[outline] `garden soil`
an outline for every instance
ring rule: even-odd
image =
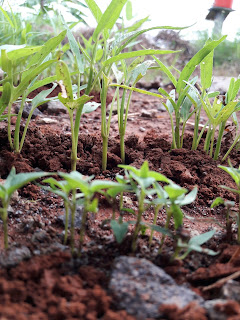
[[[125,143],[126,147],[126,163],[138,167],[147,159],[150,169],[162,173],[181,186],[191,190],[197,185],[198,191],[196,202],[183,208],[185,215],[183,228],[179,231],[182,236],[192,237],[215,228],[217,233],[205,246],[220,253],[215,257],[192,251],[184,261],[171,261],[174,243],[167,239],[161,256],[156,254],[160,239],[160,235],[156,233],[150,248],[148,250],[148,234],[140,237],[136,253],[132,254],[130,249],[131,237],[131,229],[122,244],[117,244],[108,225],[104,221],[111,218],[112,208],[103,197],[99,196],[99,212],[95,215],[89,213],[82,255],[80,259],[73,258],[68,247],[63,245],[63,223],[64,207],[61,199],[32,183],[15,193],[9,209],[9,249],[5,252],[3,248],[3,236],[1,224],[0,247],[0,319],[25,320],[63,319],[112,320],[122,319],[131,320],[136,318],[118,307],[118,301],[109,293],[109,282],[114,259],[121,255],[143,257],[161,267],[174,278],[178,284],[185,284],[206,299],[213,299],[218,297],[221,286],[217,281],[240,271],[240,252],[236,240],[236,226],[233,222],[232,232],[225,233],[226,214],[222,205],[215,209],[210,208],[213,199],[220,196],[231,201],[239,201],[235,196],[219,186],[224,185],[234,188],[234,184],[229,175],[219,168],[220,160],[215,161],[203,152],[203,141],[195,152],[190,149],[194,127],[192,119],[188,120],[183,148],[171,150],[171,131],[169,116],[158,99],[134,93],[129,113]],[[0,128],[0,175],[3,182],[14,165],[17,172],[45,171],[50,172],[70,172],[71,141],[69,120],[66,111],[59,106],[52,107],[45,105],[40,108],[39,113],[31,122],[21,154],[17,155],[10,151],[7,136],[6,123],[2,122]],[[86,175],[94,175],[96,178],[114,180],[116,173],[123,173],[117,165],[121,163],[120,154],[117,115],[114,110],[110,132],[107,170],[102,173],[101,166],[102,146],[100,128],[100,107],[95,112],[82,116],[79,139],[77,170]],[[181,310],[175,305],[163,305],[160,311],[165,315],[160,319],[187,320],[208,319],[204,310],[191,304]],[[240,319],[239,305],[233,301],[225,306],[230,319]],[[232,141],[232,127],[230,122],[224,136],[221,156],[225,153]],[[136,199],[127,194],[124,199],[126,206],[136,211]],[[231,161],[234,167],[239,165],[240,155],[236,150],[231,153]],[[144,221],[153,222],[153,212],[150,208],[143,216]],[[166,212],[162,211],[157,220],[157,225],[164,226]],[[131,213],[126,213],[124,220],[133,220]],[[203,113],[200,123],[205,123],[205,117]],[[78,228],[76,228],[76,244],[78,240]],[[170,90],[172,85],[166,85],[165,89]],[[13,116],[12,121],[13,128],[16,120]],[[112,101],[110,92],[108,102]]]

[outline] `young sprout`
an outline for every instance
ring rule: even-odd
[[[221,197],[217,197],[213,202],[211,205],[211,208],[213,208],[220,205],[224,205],[226,213],[226,226],[225,224],[227,239],[231,240],[232,236],[232,224],[233,222],[231,216],[231,208],[234,207],[235,203],[234,201],[229,201],[225,200]]]
[[[125,176],[124,178],[131,187],[132,190],[135,194],[138,200],[138,206],[137,219],[135,225],[133,236],[132,245],[132,251],[135,252],[137,245],[137,238],[139,233],[141,229],[142,217],[143,214],[146,209],[145,201],[147,196],[151,196],[155,192],[153,188],[154,184],[158,181],[168,183],[171,181],[163,175],[159,173],[149,170],[148,162],[146,160],[139,170],[134,167],[129,165],[118,165],[125,170]]]
[[[8,52],[4,49],[1,50],[1,67],[6,75],[0,85],[0,90],[2,94],[0,98],[0,117],[7,108],[8,110],[8,138],[11,149],[16,153],[20,152],[24,141],[23,137],[21,142],[19,142],[20,132],[20,127],[25,101],[28,95],[34,90],[42,86],[53,82],[57,78],[51,77],[37,81],[37,79],[41,73],[58,60],[56,59],[45,59],[59,45],[66,35],[66,31],[62,31],[59,35],[48,40],[43,46],[19,48],[15,50]],[[14,137],[12,140],[11,131],[11,106],[19,99],[21,99],[21,105],[17,115],[17,118],[14,133]],[[15,72],[15,65],[17,65],[21,59],[29,57],[31,55],[29,62],[21,72],[16,75]],[[19,81],[16,87],[14,83],[14,80],[19,74]],[[37,105],[41,105],[40,101],[38,101]],[[30,117],[27,123],[26,130],[30,119]],[[26,131],[24,135],[25,138]]]
[[[88,113],[95,110],[100,105],[96,103],[87,104],[87,102],[93,98],[93,96],[83,95],[80,97],[75,98],[74,96],[72,82],[70,73],[68,67],[65,62],[60,60],[57,65],[56,72],[59,83],[61,87],[61,92],[58,96],[59,101],[67,108],[69,114],[71,129],[72,148],[71,157],[71,167],[72,171],[76,171],[77,159],[78,161],[77,155],[77,151],[79,130],[79,126],[81,115],[84,113]],[[74,114],[75,110],[78,116],[80,117],[78,122],[75,118],[75,123],[74,121]]]
[[[78,254],[81,255],[82,247],[85,233],[87,216],[88,212],[96,213],[98,210],[98,199],[95,197],[96,193],[103,193],[107,190],[112,188],[116,190],[116,188],[118,185],[116,182],[103,180],[93,180],[94,176],[84,176],[80,173],[76,171],[72,171],[71,173],[65,173],[59,172],[58,175],[64,179],[58,183],[55,179],[46,179],[44,182],[50,183],[50,190],[62,197],[64,200],[65,207],[70,208],[71,212],[71,248],[74,253],[74,229],[75,213],[77,205],[81,205],[83,208],[81,225],[80,230],[80,236]],[[66,236],[67,227],[65,225],[65,238]],[[72,195],[69,197],[71,191]]]
[[[70,194],[72,191],[72,187],[70,183],[69,183],[65,180],[59,181],[53,178],[49,178],[42,181],[44,183],[48,183],[49,185],[48,187],[44,186],[41,187],[51,192],[56,194],[62,198],[64,202],[65,212],[65,225],[64,244],[68,243],[67,242],[68,231],[69,215],[69,208],[71,212],[71,242],[70,240],[72,251],[74,248],[74,222],[75,208],[72,201],[71,202]]]
[[[222,169],[230,175],[234,181],[236,185],[236,189],[231,188],[224,185],[221,185],[221,187],[238,195],[239,207],[237,222],[238,228],[237,239],[240,244],[240,165],[238,169],[233,167],[231,164],[230,160],[229,163],[229,167],[219,165],[218,167]]]
[[[2,208],[0,208],[0,215],[3,222],[4,238],[4,246],[6,250],[8,247],[8,234],[7,227],[8,209],[10,202],[12,196],[15,191],[29,183],[37,179],[45,176],[50,174],[43,172],[36,172],[22,173],[16,174],[16,171],[14,167],[13,167],[4,183],[5,184],[0,184],[0,197]]]
[[[171,181],[168,185],[164,186],[164,191],[165,191],[167,195],[165,204],[166,208],[167,216],[165,225],[165,229],[169,229],[169,225],[172,217],[174,221],[174,226],[175,230],[176,230],[183,225],[183,219],[184,215],[180,207],[186,205],[187,205],[195,201],[197,194],[197,187],[195,187],[192,191],[187,194],[187,189],[181,187]],[[165,239],[165,235],[163,235],[161,243],[159,249],[159,253],[161,252],[163,244]]]
[[[212,238],[215,232],[215,230],[211,230],[211,231],[192,237],[187,243],[183,242],[180,237],[177,242],[177,247],[172,258],[172,259],[176,259],[181,260],[185,259],[190,252],[194,250],[195,251],[208,254],[213,256],[219,254],[219,252],[216,252],[212,250],[205,248],[203,248],[200,246]],[[179,255],[180,253],[184,248],[185,252],[181,255]]]

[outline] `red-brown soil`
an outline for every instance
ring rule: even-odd
[[[58,197],[47,192],[36,185],[31,184],[21,190],[12,202],[12,211],[8,217],[10,250],[24,245],[31,251],[31,257],[14,267],[0,267],[0,318],[17,320],[34,319],[102,319],[106,320],[135,319],[123,310],[118,310],[117,302],[108,293],[108,285],[113,259],[120,255],[131,255],[129,235],[120,246],[113,239],[111,229],[102,225],[103,221],[111,217],[111,207],[101,196],[99,212],[95,216],[89,215],[83,253],[81,259],[73,259],[68,248],[62,246],[64,228],[58,217],[64,213],[63,202]],[[240,260],[236,243],[236,231],[227,239],[225,231],[218,223],[225,224],[225,213],[222,207],[212,210],[210,206],[214,198],[221,196],[227,199],[237,201],[236,196],[221,188],[220,185],[234,186],[233,180],[224,171],[217,167],[220,161],[214,161],[203,152],[201,143],[197,151],[191,151],[191,143],[193,128],[191,120],[187,126],[183,149],[170,151],[171,143],[170,121],[167,112],[158,110],[160,103],[156,98],[145,97],[138,94],[133,94],[126,137],[126,163],[139,167],[147,159],[151,169],[162,173],[183,187],[192,190],[194,186],[198,185],[198,196],[194,203],[182,210],[193,219],[184,219],[184,231],[191,236],[202,233],[214,228],[218,230],[217,235],[208,242],[208,248],[221,252],[215,257],[193,252],[183,261],[171,261],[172,243],[167,241],[161,256],[152,255],[154,247],[158,245],[158,235],[154,240],[151,248],[147,253],[144,249],[148,244],[148,236],[140,237],[136,254],[140,257],[145,257],[166,270],[179,284],[187,283],[189,287],[207,299],[218,298],[219,288],[204,290],[205,287],[239,270]],[[38,170],[53,172],[62,171],[69,172],[71,147],[70,128],[67,114],[62,113],[49,115],[46,109],[31,122],[21,155],[16,155],[9,150],[6,131],[6,123],[0,123],[0,178],[6,178],[12,166],[16,167],[17,172],[26,172]],[[78,149],[80,159],[76,169],[85,175],[93,175],[97,178],[113,179],[120,170],[117,166],[121,163],[117,125],[117,115],[113,116],[110,133],[107,171],[101,172],[101,155],[100,110],[82,117]],[[161,311],[167,316],[163,319],[207,319],[204,310],[193,303],[181,310],[174,306],[163,306]],[[230,304],[229,314],[240,318],[240,308]],[[231,155],[232,164],[236,167],[239,163],[240,155],[235,150]],[[154,213],[150,210],[143,215],[145,220],[152,222]],[[223,143],[223,150],[228,150],[230,133],[226,133],[226,138]],[[136,210],[136,199],[128,197],[129,205]],[[164,225],[165,218],[163,212],[156,223]],[[1,231],[1,242],[2,256],[7,255],[3,249],[3,239]],[[52,120],[51,124],[46,124],[45,117]],[[128,213],[125,218],[131,220],[132,216]]]

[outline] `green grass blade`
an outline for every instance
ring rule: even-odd
[[[104,67],[118,61],[125,59],[141,56],[151,55],[158,54],[166,54],[179,52],[180,51],[166,50],[161,50],[147,49],[145,50],[141,50],[130,52],[121,53],[105,61],[103,64]]]
[[[166,74],[169,79],[173,84],[176,89],[177,83],[177,81],[173,74],[171,72],[169,68],[162,63],[159,59],[154,56],[153,57],[157,63],[160,67],[161,70]]]
[[[31,68],[33,65],[38,64],[38,65],[41,64],[48,55],[50,53],[58,46],[65,37],[67,31],[65,30],[58,35],[59,36],[54,37],[47,41],[37,53],[31,58],[27,67],[28,68],[30,68],[30,69],[24,72],[22,76],[22,80],[34,71]]]
[[[126,0],[112,0],[111,2],[103,14],[93,34],[93,40],[96,42],[97,39],[100,34],[104,29],[109,30],[111,30],[119,17],[124,5],[128,1]]]
[[[224,36],[218,40],[214,40],[212,41],[195,54],[192,59],[188,62],[182,71],[177,84],[176,90],[179,92],[185,87],[185,82],[183,81],[188,81],[189,78],[195,69],[197,65],[199,65],[204,58],[228,36]]]
[[[102,13],[100,9],[94,0],[85,0],[85,1],[87,5],[94,17],[97,23],[99,22],[102,16]]]

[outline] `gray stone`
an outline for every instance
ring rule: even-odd
[[[22,115],[23,118],[28,118],[30,112],[32,108],[32,104],[30,103],[26,103],[25,102],[24,107]],[[32,118],[33,119],[37,117],[37,116],[42,115],[42,112],[37,108],[33,111]],[[21,103],[16,103],[15,108],[15,112],[18,113],[20,109]]]
[[[115,260],[113,272],[112,273],[109,287],[113,296],[117,299],[119,309],[125,309],[130,314],[135,316],[138,320],[142,320],[148,318],[157,318],[161,315],[159,312],[159,307],[163,304],[175,304],[181,308],[193,301],[203,304],[203,299],[191,290],[183,286],[177,285],[171,276],[170,276],[163,270],[145,259],[140,259],[132,257],[121,256]]]
[[[65,113],[67,113],[67,109],[61,102],[57,101],[49,101],[48,104],[47,109],[47,113],[53,115],[59,115],[61,113],[67,114]]]
[[[83,207],[81,206],[77,206],[75,214],[75,218],[74,227],[76,228],[80,228],[81,226],[82,219]],[[64,212],[64,215],[58,217],[58,221],[62,223],[65,227],[66,219],[66,215]],[[69,211],[68,224],[68,228],[72,227],[71,226],[71,211]]]
[[[45,241],[48,240],[48,235],[46,231],[44,230],[38,229],[40,230],[36,230],[32,236],[31,241],[34,242],[40,242],[40,243]]]
[[[19,264],[21,261],[30,259],[31,257],[31,253],[28,247],[24,246],[20,247],[14,247],[0,253],[0,266],[7,268],[9,267],[13,267]]]
[[[225,283],[221,289],[220,298],[225,299],[235,300],[236,301],[240,303],[240,286],[238,281],[230,280],[226,283]]]
[[[228,319],[228,315],[220,311],[219,308],[216,308],[217,305],[223,305],[227,303],[227,301],[222,299],[215,299],[206,301],[205,300],[204,307],[206,309],[208,316],[210,320],[226,320]]]

